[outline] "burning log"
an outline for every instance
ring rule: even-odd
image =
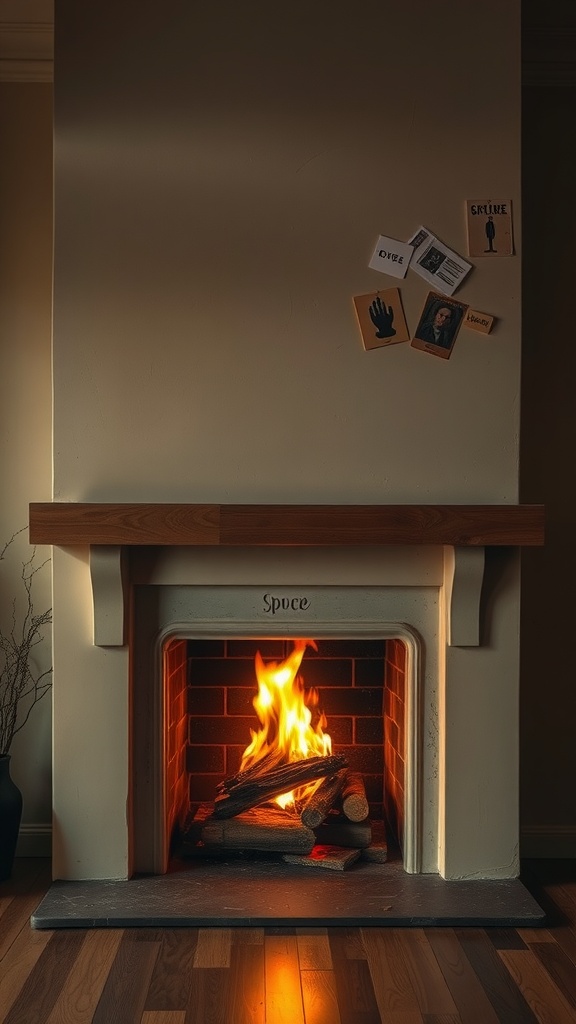
[[[315,828],[320,825],[331,809],[337,797],[340,793],[346,777],[347,769],[343,768],[335,774],[324,779],[308,800],[301,814],[301,820],[304,825],[310,828]]]
[[[289,792],[317,779],[332,775],[348,765],[343,755],[330,755],[307,758],[285,764],[255,776],[251,773],[247,781],[240,776],[235,777],[241,781],[227,780],[228,784],[233,783],[228,792],[222,792],[216,798],[214,808],[214,818],[231,818],[246,810],[266,802],[271,798]]]
[[[217,820],[213,815],[205,820],[200,830],[201,840],[209,850],[245,850],[297,854],[309,854],[312,850],[316,840],[314,833],[300,822],[296,817],[285,812],[279,808],[267,807],[258,807],[246,811],[235,817],[224,820]]]
[[[222,781],[217,788],[219,792],[229,793],[239,785],[252,781],[264,775],[269,771],[279,766],[282,762],[283,754],[282,749],[278,748],[262,757],[249,768],[242,771],[236,775]]]
[[[314,828],[317,843],[321,845],[360,849],[364,850],[372,844],[373,838],[372,824],[368,820],[358,823],[350,821],[340,813],[332,812],[321,824]]]
[[[385,863],[387,860],[387,843],[384,823],[381,821],[373,822],[373,835],[372,840],[368,847],[361,850],[361,860],[378,863]]]
[[[367,818],[369,811],[369,807],[362,775],[358,772],[351,771],[347,773],[342,792],[342,805],[344,813],[349,820],[355,822],[363,821]]]

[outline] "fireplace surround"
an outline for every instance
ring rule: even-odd
[[[249,720],[245,709],[256,692],[254,680],[251,691],[239,674],[231,691],[237,714],[224,718],[214,700],[221,688],[211,685],[210,659],[201,658],[200,693],[212,699],[211,714],[194,715],[194,691],[190,689],[190,726],[183,723],[179,713],[181,691],[168,692],[165,643],[186,638],[203,649],[218,643],[258,649],[306,634],[318,642],[321,657],[304,657],[301,669],[306,684],[315,685],[314,668],[320,668],[329,685],[321,690],[326,696],[327,732],[335,727],[334,751],[346,755],[352,767],[381,773],[368,775],[374,813],[381,819],[384,800],[399,823],[404,866],[409,872],[437,871],[437,796],[436,785],[438,753],[437,655],[435,639],[439,597],[432,586],[378,586],[367,582],[365,559],[356,565],[357,583],[345,585],[272,585],[273,592],[299,605],[304,598],[307,612],[274,614],[277,621],[266,619],[266,587],[252,585],[220,585],[135,584],[133,629],[138,639],[134,653],[134,736],[133,741],[134,871],[162,873],[169,869],[170,834],[177,819],[181,819],[195,788],[193,774],[188,785],[187,774],[168,770],[183,753],[182,738],[176,738],[185,728],[190,739],[201,741],[188,747],[192,768],[202,764],[202,758],[219,752],[223,738],[249,741]],[[384,713],[384,651],[397,643],[406,653],[406,683],[402,705],[402,765],[392,743],[393,715],[388,713],[389,761],[383,783],[384,737],[370,744],[355,732],[381,724]],[[353,679],[343,652],[359,651],[381,647],[382,675],[363,686],[362,674],[380,662],[359,658],[355,664],[358,679]],[[285,559],[271,554],[259,564],[270,580],[286,579]],[[320,571],[309,551],[308,570]],[[198,799],[211,797],[210,791],[199,789]],[[236,658],[226,664],[238,673]],[[389,701],[400,698],[388,687]],[[242,661],[245,673],[254,658]]]
[[[63,879],[118,879],[144,872],[161,873],[167,869],[166,776],[159,766],[165,754],[164,703],[159,686],[163,644],[168,637],[330,637],[402,638],[409,653],[406,748],[409,785],[405,803],[404,868],[408,873],[435,874],[446,879],[512,879],[518,875],[518,547],[543,542],[543,512],[539,506],[258,506],[133,506],[65,504],[31,505],[30,540],[55,546],[54,813],[54,876]],[[308,598],[271,624],[264,597],[271,593]],[[65,558],[75,592],[59,614],[58,561]],[[75,685],[59,689],[58,666],[63,651],[80,666]]]

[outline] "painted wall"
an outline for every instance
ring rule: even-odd
[[[29,500],[51,500],[51,384],[50,380],[52,216],[52,90],[50,85],[1,83],[0,88],[0,137],[3,143],[0,164],[0,410],[0,550],[14,532],[27,525]],[[11,774],[24,794],[23,825],[19,849],[22,853],[49,851],[49,830],[51,819],[51,719],[50,694],[35,709],[11,748]],[[23,585],[21,579],[22,562],[31,556],[26,531],[18,537],[0,565],[0,622],[3,633],[9,628],[13,597],[18,598],[19,617],[22,612]],[[51,607],[50,564],[34,580],[33,595],[36,612]],[[51,665],[49,629],[47,639],[35,649],[35,661],[40,672]],[[38,549],[37,565],[50,555],[50,549]]]
[[[365,0],[349,8],[300,0],[281,9],[259,2],[194,5],[143,3],[137,16],[113,3],[82,5],[63,0],[57,17],[55,331],[54,345],[55,429],[54,497],[58,500],[117,500],[381,502],[513,502],[517,501],[520,349],[520,258],[481,260],[457,297],[498,317],[498,329],[488,338],[462,330],[448,363],[402,344],[365,353],[357,328],[351,297],[399,283],[367,267],[379,233],[406,240],[422,222],[462,253],[466,248],[464,200],[488,195],[513,199],[519,244],[519,3],[488,0],[481,21],[499,26],[490,36],[490,56],[469,4],[456,0],[386,4]],[[401,289],[409,326],[415,327],[429,287],[411,271]]]
[[[480,261],[458,297],[498,318],[498,330],[489,338],[462,333],[448,362],[401,345],[365,353],[357,327],[351,298],[399,283],[367,267],[379,233],[406,240],[423,223],[460,252],[466,252],[464,199],[511,198],[520,242],[519,97],[519,4],[488,0],[482,19],[498,23],[487,60],[485,40],[461,0],[387,4],[363,0],[352,9],[300,0],[280,10],[255,0],[241,4],[141,3],[137,17],[117,4],[81,5],[62,0],[57,13],[55,110],[56,140],[54,344],[54,499],[62,501],[517,502],[520,348],[520,258]],[[62,877],[122,876],[129,872],[126,813],[129,703],[125,652],[90,647],[90,601],[84,551],[54,554],[55,774],[55,872]],[[429,288],[412,272],[401,287],[408,323],[414,329]],[[516,751],[517,632],[508,632],[503,649],[511,649],[510,751]],[[103,758],[102,730],[77,732],[78,719],[96,723],[104,710],[115,729]],[[517,805],[515,776],[507,789],[507,820]],[[503,870],[493,851],[477,871]],[[517,853],[505,842],[508,868]],[[493,693],[481,710],[488,722]],[[517,584],[509,601],[517,610]]]
[[[576,432],[569,390],[574,349],[565,325],[570,320],[570,262],[561,258],[556,269],[543,267],[538,257],[542,246],[551,245],[561,254],[565,243],[564,218],[556,224],[546,216],[544,199],[551,189],[567,198],[571,195],[569,126],[573,100],[564,62],[557,68],[555,88],[549,88],[554,59],[567,56],[542,47],[542,25],[552,43],[575,18],[572,2],[548,4],[545,10],[531,0],[523,5],[523,16],[537,32],[538,44],[531,59],[547,62],[533,84],[532,107],[525,105],[524,148],[525,187],[524,211],[529,238],[523,261],[529,277],[525,293],[523,412],[523,501],[546,499],[549,543],[542,552],[529,552],[523,560],[523,651],[521,704],[523,728],[521,769],[523,833],[530,835],[530,851],[551,854],[556,849],[573,854],[576,817],[567,780],[574,778],[574,746],[570,729],[574,696],[566,644],[544,644],[541,637],[558,634],[557,610],[546,598],[550,588],[563,583],[566,552],[563,541],[571,539],[573,484],[562,460]],[[2,397],[0,452],[2,538],[26,520],[27,500],[50,500],[50,244],[52,116],[49,85],[0,84],[3,150],[0,172],[1,233],[0,238],[0,386]],[[14,750],[13,768],[24,794],[26,830],[36,833],[50,821],[50,709],[47,701],[36,710]],[[363,357],[384,366],[383,393],[390,392],[389,368],[400,355],[392,350]],[[547,305],[547,334],[554,343],[543,345],[539,324],[541,295],[554,287],[554,301]],[[2,601],[18,584],[17,569],[13,566],[8,584],[2,574]],[[362,263],[362,280],[353,290],[360,292],[378,280]],[[570,631],[574,602],[565,600],[563,630]],[[407,353],[434,372],[435,361],[418,353]],[[543,700],[543,687],[548,691],[550,680],[554,680],[554,702]],[[548,161],[543,167],[541,132],[545,126]],[[378,221],[377,231],[388,229],[388,216],[396,217],[388,201],[386,223]],[[558,452],[553,465],[546,457],[550,451]],[[564,203],[564,216],[572,215],[569,201]],[[406,281],[420,293],[420,281]],[[544,735],[540,729],[543,713],[547,719]],[[461,335],[452,359],[465,338]]]

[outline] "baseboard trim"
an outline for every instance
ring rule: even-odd
[[[521,829],[520,838],[520,845],[521,857],[538,859],[547,858],[576,858],[576,826],[561,825],[559,826],[526,826]]]
[[[50,857],[52,852],[52,826],[49,824],[21,824],[16,851],[16,857]]]
[[[576,826],[526,826],[521,829],[520,840],[521,857],[538,859],[547,858],[576,858]],[[22,824],[20,830],[16,853],[17,857],[50,857],[52,852],[52,826],[48,824]]]

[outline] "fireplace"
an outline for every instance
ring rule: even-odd
[[[189,742],[190,726],[181,714],[185,689],[177,681],[171,696],[163,676],[177,680],[193,644],[276,643],[307,635],[335,650],[345,643],[377,644],[391,652],[400,643],[405,653],[403,736],[395,752],[382,747],[384,774],[396,772],[396,782],[383,784],[381,792],[397,822],[405,872],[454,879],[510,879],[518,875],[518,544],[542,543],[542,512],[539,507],[311,506],[127,506],[58,504],[31,507],[31,540],[54,543],[55,585],[54,796],[54,869],[56,878],[123,878],[168,871],[172,828],[190,792],[190,776],[180,771],[184,757],[196,765],[200,747]],[[66,592],[60,592],[60,566],[65,563]],[[374,710],[374,686],[366,686],[368,702]]]
[[[423,639],[412,625],[379,619],[386,596],[380,587],[276,587],[277,600],[314,610],[307,624],[278,611],[264,633],[262,621],[269,596],[263,587],[221,587],[217,589],[179,587],[177,594],[157,594],[154,588],[135,589],[136,630],[140,640],[134,655],[134,715],[144,725],[134,733],[135,822],[145,823],[136,829],[135,871],[165,872],[170,866],[170,851],[178,850],[182,822],[190,808],[214,802],[220,782],[239,771],[241,757],[259,723],[251,705],[257,693],[255,655],[260,654],[265,664],[289,657],[304,624],[314,627],[314,648],[308,647],[300,668],[305,687],[316,690],[334,754],[345,758],[350,769],[362,774],[373,824],[380,827],[386,817],[389,839],[397,842],[408,871],[421,871],[420,776],[424,763],[420,753],[422,727],[420,704],[423,685]],[[437,755],[434,727],[438,712],[436,708],[428,720],[430,775]],[[169,621],[171,601],[188,610],[189,625]],[[236,609],[234,617],[222,623],[218,606]],[[407,609],[401,594],[388,597],[400,613]],[[197,620],[210,613],[214,621],[200,625]],[[151,750],[155,767],[146,774]],[[156,807],[154,818],[144,809]],[[430,650],[430,665],[437,659]]]
[[[168,844],[191,855],[204,853],[204,844],[197,842],[193,815],[226,799],[225,794],[241,785],[240,770],[250,768],[264,788],[269,771],[278,764],[310,758],[322,769],[318,756],[344,757],[350,786],[358,792],[346,807],[355,822],[366,820],[361,829],[350,826],[345,813],[335,813],[343,799],[327,781],[324,787],[330,801],[328,819],[340,829],[331,833],[333,839],[367,842],[362,831],[384,835],[384,808],[390,833],[403,844],[405,768],[406,645],[399,637],[386,640],[358,638],[309,640],[256,638],[247,640],[232,637],[202,640],[172,639],[165,644],[162,658],[165,713],[164,762]],[[301,596],[272,597],[264,593],[264,599],[277,615],[281,602],[298,607],[310,600]],[[296,823],[312,794],[303,792],[286,812]],[[186,839],[186,819],[190,820],[190,839]],[[322,811],[308,811],[308,817],[315,819]],[[320,836],[327,842],[326,827]],[[268,835],[261,842],[268,849]]]

